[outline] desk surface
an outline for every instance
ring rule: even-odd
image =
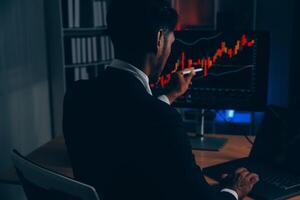
[[[66,148],[63,137],[59,137],[55,139],[37,149],[31,153],[28,157],[31,160],[47,168],[70,177],[73,177],[73,173],[70,162],[68,157]],[[251,149],[251,146],[247,140],[242,136],[216,135],[212,135],[215,137],[224,137],[228,139],[228,143],[218,152],[206,151],[193,151],[197,162],[202,168],[225,162],[235,159],[246,157],[249,153]],[[0,182],[12,184],[20,184],[15,171],[12,169],[8,171],[0,174]],[[289,199],[292,200],[300,200],[300,196]],[[208,182],[212,184],[216,182],[208,178]],[[245,200],[250,200],[250,198],[246,198]]]

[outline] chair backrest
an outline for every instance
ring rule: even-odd
[[[17,151],[13,149],[12,155],[12,159],[23,187],[28,200],[55,200],[99,200],[98,194],[95,189],[91,186],[84,184],[62,175],[56,173],[38,165],[27,159],[23,156]]]

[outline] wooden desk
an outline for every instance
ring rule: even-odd
[[[37,163],[47,168],[70,177],[73,177],[73,173],[67,153],[63,137],[59,137],[44,145],[31,153],[28,158]],[[219,152],[201,151],[193,151],[197,162],[201,167],[206,167],[225,162],[235,159],[245,157],[248,155],[251,149],[251,146],[246,139],[242,136],[216,135],[213,137],[224,137],[228,139],[228,143]],[[12,184],[20,184],[16,172],[12,169],[0,175],[0,182]],[[207,178],[208,182],[212,184],[216,182],[211,179]],[[300,200],[300,196],[289,199],[292,200]],[[252,198],[245,198],[245,200],[249,200]]]

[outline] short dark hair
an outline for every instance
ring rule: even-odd
[[[116,54],[136,54],[136,56],[142,56],[147,53],[156,51],[156,39],[158,31],[162,29],[166,32],[170,32],[175,30],[178,20],[178,13],[170,5],[170,3],[164,0],[112,0],[107,16],[108,30],[116,51]]]

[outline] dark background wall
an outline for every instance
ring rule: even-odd
[[[277,105],[287,106],[289,101],[289,80],[291,61],[291,52],[293,17],[293,3],[297,1],[295,0],[275,1],[271,0],[257,0],[257,29],[270,31],[271,35],[270,67],[269,86],[269,103]]]
[[[300,1],[296,1],[294,2],[293,25],[293,32],[292,37],[293,39],[291,43],[292,46],[291,59],[290,82],[290,101],[289,99],[290,107],[294,110],[294,114],[297,119],[299,119],[300,107],[300,70],[299,57],[300,37],[299,39],[300,33],[300,14],[299,10],[300,6]]]
[[[42,144],[48,141],[51,137],[48,80],[47,66],[44,15],[44,5],[42,0],[0,0],[0,172],[11,166],[10,155],[11,148],[16,148],[24,154],[28,153]],[[0,200],[19,199],[23,199],[23,195],[21,187],[9,187],[0,183]]]

